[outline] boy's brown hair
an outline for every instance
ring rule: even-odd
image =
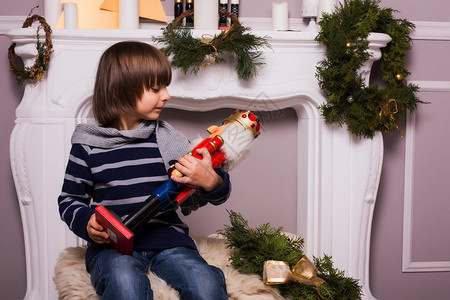
[[[96,78],[92,103],[94,116],[99,125],[107,127],[117,127],[120,116],[124,113],[132,111],[136,106],[137,101],[141,98],[145,91],[155,87],[166,86],[170,84],[172,76],[170,63],[167,58],[160,50],[146,43],[131,41],[127,41],[117,43],[108,48],[103,54],[99,62]]]

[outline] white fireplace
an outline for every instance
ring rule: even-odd
[[[169,91],[172,97],[169,106],[181,110],[205,112],[221,108],[241,108],[264,112],[292,108],[296,114],[296,134],[279,133],[294,140],[297,146],[295,167],[296,233],[306,239],[305,253],[309,256],[321,256],[325,253],[332,256],[336,266],[344,270],[347,276],[358,278],[363,287],[364,299],[372,299],[369,283],[369,259],[371,224],[381,170],[383,145],[381,133],[370,139],[358,139],[345,129],[325,124],[317,107],[326,100],[315,79],[316,63],[324,57],[324,48],[314,41],[315,34],[311,32],[287,32],[253,31],[256,35],[269,36],[272,49],[263,49],[266,64],[257,77],[247,82],[239,81],[232,64],[214,65],[201,70],[197,76],[186,76],[176,71]],[[138,30],[54,30],[52,37],[54,48],[49,70],[44,79],[35,87],[33,83],[27,84],[23,98],[16,112],[16,125],[11,138],[11,163],[21,211],[26,249],[27,283],[26,299],[57,299],[52,279],[55,263],[59,253],[66,247],[82,244],[59,218],[56,200],[59,194],[70,147],[70,137],[77,123],[92,121],[89,99],[92,93],[97,62],[103,51],[113,43],[124,40],[137,40],[152,43],[151,36],[160,34],[159,30],[142,29]],[[34,64],[36,30],[32,28],[11,30],[8,35],[13,42],[17,43],[16,52],[28,66]],[[367,80],[372,63],[380,57],[379,47],[384,47],[390,38],[382,34],[371,34],[369,51],[374,55],[362,71]],[[258,166],[254,166],[254,177],[259,175]]]

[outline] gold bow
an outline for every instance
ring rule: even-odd
[[[394,99],[390,99],[386,102],[382,102],[378,105],[380,105],[380,110],[379,114],[380,122],[387,128],[386,132],[388,132],[389,128],[386,124],[382,122],[382,118],[385,117],[389,117],[391,121],[395,121],[393,115],[398,113],[398,108],[397,101]],[[402,138],[403,136],[404,138],[405,134],[396,124],[396,128],[402,133]]]
[[[299,261],[294,267],[291,272],[288,262],[269,260],[264,262],[263,278],[263,282],[269,285],[278,284],[282,284],[286,283],[291,280],[305,284],[317,287],[325,282],[324,280],[317,276],[318,269],[306,256],[302,256],[302,257]]]
[[[217,49],[211,41],[217,36],[215,36],[208,34],[204,34],[203,33],[202,38],[199,42],[199,43],[202,47],[204,45],[213,47],[214,49],[213,61],[211,62],[204,63],[202,66],[203,68],[207,66],[215,63],[216,57],[218,53],[218,51]],[[208,36],[212,38],[209,40],[205,37]]]
[[[381,120],[383,116],[384,117],[389,116],[391,120],[395,119],[393,117],[394,114],[398,113],[398,109],[396,100],[394,99],[390,99],[389,101],[380,103],[380,109],[379,116]]]
[[[202,66],[203,68],[207,66],[215,63],[217,55],[218,55],[218,50],[212,41],[217,37],[217,35],[205,34],[203,34],[201,40],[199,40],[199,45],[202,46],[210,46],[214,48],[214,50],[213,61],[211,62],[204,63]],[[221,38],[223,40],[229,33],[232,26],[229,26],[225,33]],[[212,38],[209,41],[206,37],[208,36]],[[219,37],[221,36],[220,34]]]

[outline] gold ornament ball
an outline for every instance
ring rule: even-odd
[[[404,78],[402,74],[399,73],[395,75],[396,80],[400,81],[404,79],[402,78]]]
[[[349,48],[353,45],[352,44],[351,42],[347,42],[346,45],[347,48]]]

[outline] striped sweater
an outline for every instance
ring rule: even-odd
[[[77,127],[72,138],[72,145],[61,194],[58,199],[59,211],[62,219],[74,233],[87,241],[91,242],[86,255],[87,264],[94,254],[109,245],[93,243],[86,231],[86,225],[96,206],[100,204],[115,212],[119,216],[124,219],[152,194],[152,192],[168,179],[167,170],[168,160],[179,158],[182,154],[187,152],[188,140],[163,121],[156,122],[143,122],[136,130],[124,131],[84,124]],[[195,248],[195,244],[188,234],[188,228],[180,219],[175,210],[170,210],[159,214],[147,224],[135,233],[134,244],[136,250],[155,249],[162,249],[180,246]],[[221,187],[209,193],[203,191],[199,193],[202,200],[217,205],[226,201],[231,190],[231,185],[228,174],[220,169],[215,169],[224,179]]]

